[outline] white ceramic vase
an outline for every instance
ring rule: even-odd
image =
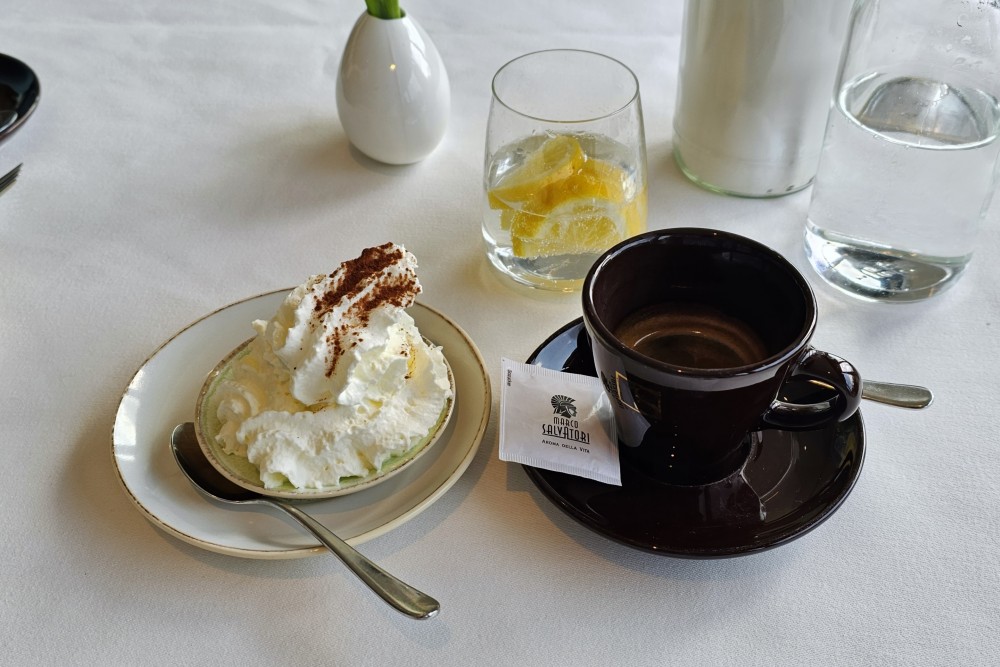
[[[380,19],[365,12],[359,17],[346,43],[337,78],[337,108],[342,125],[351,143],[359,150],[373,159],[390,164],[410,164],[421,160],[431,153],[444,136],[450,111],[450,84],[444,64],[436,47],[421,26],[408,14],[398,19]]]

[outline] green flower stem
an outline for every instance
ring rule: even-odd
[[[369,14],[375,17],[383,19],[397,19],[402,17],[402,13],[399,6],[399,0],[366,0],[367,10]]]

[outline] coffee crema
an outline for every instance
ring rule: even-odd
[[[631,313],[612,332],[621,342],[645,356],[671,365],[705,370],[732,368],[760,362],[770,355],[760,338],[748,324],[715,308],[700,304],[673,302],[650,305]]]

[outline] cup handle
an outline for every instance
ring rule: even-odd
[[[762,426],[787,430],[803,430],[816,428],[833,421],[842,421],[853,415],[861,404],[862,379],[852,364],[837,356],[809,347],[790,370],[785,380],[800,379],[811,380],[836,391],[837,395],[833,399],[817,403],[803,404],[774,400],[762,418]]]

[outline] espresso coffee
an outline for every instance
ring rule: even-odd
[[[764,344],[750,326],[744,322],[708,305],[681,303],[661,303],[643,308],[627,316],[614,330],[614,335],[625,344],[646,357],[675,366],[699,369],[721,369],[739,367],[759,362],[770,356]]]

